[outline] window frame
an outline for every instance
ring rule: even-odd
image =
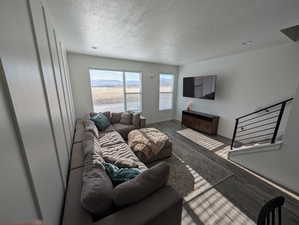
[[[128,70],[116,69],[112,69],[93,67],[88,67],[89,79],[89,85],[91,96],[91,100],[92,110],[94,111],[93,95],[92,90],[91,81],[90,70],[96,70],[109,71],[120,72],[122,73],[123,81],[123,95],[124,111],[127,112],[127,94],[139,94],[140,96],[140,108],[138,112],[142,113],[143,99],[143,75],[141,71]],[[141,83],[140,92],[131,92],[127,93],[126,90],[126,86],[125,73],[139,73]]]
[[[127,95],[134,94],[138,94],[140,97],[140,110],[136,112],[142,112],[142,106],[143,98],[142,91],[143,85],[142,74],[141,72],[129,71],[122,71],[123,73],[124,89],[123,87],[124,95],[124,103],[125,107],[124,107],[126,112],[128,111],[127,108],[128,108],[127,103]],[[137,73],[139,74],[139,78],[141,83],[140,91],[138,92],[128,92],[126,91],[127,87],[126,82],[126,78],[125,74],[128,73]]]
[[[175,90],[174,92],[175,87],[175,83],[176,75],[174,73],[160,72],[159,75],[158,82],[159,86],[158,84],[159,91],[158,100],[158,110],[161,111],[170,111],[174,109],[174,96]],[[171,92],[167,92],[165,91],[161,92],[161,84],[160,86],[161,75],[172,75],[173,79],[172,90]],[[171,103],[171,108],[163,109],[160,108],[160,95],[161,93],[168,94],[172,94]]]

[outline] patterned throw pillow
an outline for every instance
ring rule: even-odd
[[[134,178],[142,172],[139,169],[135,168],[120,168],[110,163],[103,162],[105,163],[102,164],[105,166],[106,171],[112,182],[114,186],[118,186],[117,185],[132,179]]]
[[[109,126],[110,126],[110,122],[108,118],[102,113],[99,113],[89,119],[92,120],[94,122],[98,129],[103,131],[104,130]]]

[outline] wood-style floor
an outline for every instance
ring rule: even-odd
[[[284,196],[286,200],[283,210],[283,225],[299,225],[299,201],[293,198],[269,184],[239,167],[217,154],[229,146],[231,140],[218,136],[211,137],[223,143],[223,147],[215,151],[210,151],[203,148],[177,133],[175,131],[183,129],[178,121],[168,121],[148,125],[151,127],[155,127],[168,134],[172,140],[174,148],[180,148],[188,151],[199,152],[226,169],[232,172],[233,175],[222,181],[206,192],[197,197],[197,201],[190,204],[186,201],[184,205],[182,225],[203,224],[255,224],[256,219],[259,211],[265,202],[277,196]]]

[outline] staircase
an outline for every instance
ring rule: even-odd
[[[231,145],[231,150],[246,149],[246,148],[250,149],[253,147],[264,146],[270,144],[274,144],[282,140],[282,134],[279,134],[279,130],[285,111],[287,104],[293,100],[293,98],[288,99],[269,106],[263,108],[253,112],[237,118],[235,122],[235,126],[232,140]]]

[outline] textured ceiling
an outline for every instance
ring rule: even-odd
[[[281,33],[279,29],[299,24],[299,0],[294,0],[48,0],[48,4],[57,26],[62,34],[66,46],[69,51],[102,56],[180,65],[191,62],[240,52],[255,48],[260,48],[290,42],[290,40]],[[250,42],[247,46],[242,45],[243,42]],[[92,46],[98,46],[95,51]]]

